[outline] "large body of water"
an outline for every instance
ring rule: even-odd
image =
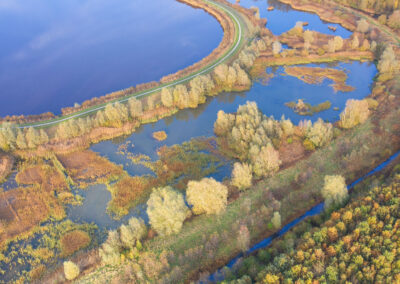
[[[223,31],[216,19],[200,9],[195,9],[174,0],[120,0],[114,1],[96,0],[63,0],[59,1],[45,0],[1,0],[0,5],[0,116],[15,114],[37,114],[50,111],[58,114],[63,107],[114,91],[155,80],[193,64],[209,54],[219,45],[223,35]]]
[[[151,124],[144,125],[130,136],[112,141],[104,141],[94,145],[90,148],[104,157],[117,164],[123,165],[125,170],[131,175],[151,174],[150,170],[139,165],[132,165],[126,157],[118,154],[118,147],[122,144],[129,142],[135,146],[129,149],[135,154],[144,154],[150,156],[153,160],[157,159],[157,149],[164,145],[172,145],[181,143],[195,137],[213,135],[213,126],[219,110],[227,112],[235,112],[239,105],[244,104],[248,101],[255,101],[264,114],[278,118],[283,115],[296,123],[304,119],[316,120],[320,117],[325,120],[333,122],[339,119],[340,112],[344,109],[346,101],[350,98],[361,99],[369,94],[373,78],[376,74],[376,66],[371,63],[350,62],[333,64],[307,65],[312,66],[335,68],[346,72],[348,76],[347,84],[355,88],[353,92],[334,92],[331,86],[332,81],[325,79],[321,85],[311,85],[295,78],[284,74],[284,68],[266,69],[267,73],[273,74],[273,78],[266,82],[255,82],[249,91],[241,93],[225,93],[208,99],[206,103],[195,109],[182,110],[175,115]],[[260,8],[261,16],[265,16],[269,19],[267,26],[275,34],[279,34],[293,27],[297,21],[307,21],[310,29],[332,34],[333,32],[328,29],[329,24],[322,21],[316,15],[292,10],[289,6],[273,4],[277,9],[268,13],[267,8],[269,4],[265,1],[242,0],[240,4],[246,7],[256,6]],[[71,209],[69,215],[73,220],[78,221],[94,222],[102,228],[114,228],[126,219],[114,221],[104,214],[108,202],[112,197],[104,186],[96,186],[90,188],[88,192],[80,192],[89,199],[96,195],[96,202],[86,201],[82,206]],[[332,108],[309,117],[298,115],[285,105],[286,102],[294,101],[301,99],[313,105],[321,103],[327,100],[332,101]],[[230,175],[231,168],[228,164],[212,176],[219,180]],[[152,136],[152,132],[165,130],[169,138],[162,142],[156,141]],[[336,33],[344,37],[350,36],[350,32],[339,26]],[[130,215],[143,214],[143,206],[132,211]],[[98,218],[101,214],[105,218]],[[340,110],[334,110],[335,106]]]

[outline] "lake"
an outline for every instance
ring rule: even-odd
[[[135,0],[99,1],[89,0],[63,0],[59,1],[45,0],[1,0],[0,5],[0,101],[0,116],[15,114],[38,114],[49,111],[59,114],[62,107],[71,106],[82,101],[114,91],[155,80],[184,68],[200,60],[212,52],[219,44],[224,34],[217,20],[201,9],[197,9],[173,0]]]

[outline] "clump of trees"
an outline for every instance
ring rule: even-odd
[[[0,149],[6,152],[11,151],[18,149],[23,149],[21,150],[30,149],[35,149],[38,145],[45,144],[49,142],[49,138],[45,130],[42,129],[38,130],[32,127],[25,129],[15,128],[12,124],[6,123],[2,123],[0,130]]]
[[[367,120],[370,114],[368,101],[366,100],[358,100],[350,99],[346,102],[346,106],[344,110],[340,115],[340,126],[347,129],[363,123]]]
[[[149,221],[153,229],[160,235],[165,236],[177,233],[181,230],[184,220],[189,216],[190,212],[184,201],[182,194],[178,193],[172,187],[168,186],[167,187],[159,188],[154,189],[147,203],[147,213],[149,217]]]
[[[102,245],[99,250],[99,254],[104,264],[114,265],[118,265],[121,261],[121,254],[128,251],[132,254],[137,254],[141,247],[141,241],[146,237],[147,233],[147,227],[142,219],[133,217],[129,220],[127,225],[123,225],[117,230],[109,231],[107,239]]]
[[[192,210],[194,214],[198,215],[203,214],[218,214],[222,212],[226,208],[227,204],[228,190],[226,186],[212,178],[204,178],[199,181],[189,181],[186,193],[187,200],[189,204],[193,206]]]
[[[272,174],[278,170],[281,163],[279,157],[279,153],[273,146],[274,143],[278,144],[283,134],[283,130],[280,122],[262,115],[255,102],[247,102],[246,105],[239,106],[236,114],[226,114],[222,111],[219,112],[217,120],[214,125],[214,131],[217,136],[225,138],[230,149],[234,151],[235,157],[251,166],[254,174],[258,177],[266,176]]]
[[[333,206],[337,206],[342,204],[347,200],[348,196],[348,192],[345,180],[342,176],[336,175],[332,175],[334,176],[325,176],[324,183],[324,185],[321,191],[322,196],[324,197],[325,203],[325,208],[329,209],[333,207]]]

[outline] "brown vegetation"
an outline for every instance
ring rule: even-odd
[[[107,183],[110,181],[115,179],[123,174],[123,170],[122,167],[118,166],[104,158],[93,152],[89,150],[74,152],[67,154],[60,154],[57,156],[60,161],[73,181],[77,183],[82,188],[86,187],[91,184],[96,183]]]
[[[307,67],[294,67],[285,67],[285,71],[287,75],[293,76],[309,84],[321,84],[324,79],[331,79],[334,83],[332,86],[335,91],[349,92],[354,90],[354,88],[350,86],[346,85],[347,75],[344,70],[339,70],[331,68]]]
[[[61,242],[61,253],[63,257],[69,256],[81,249],[86,247],[90,244],[91,240],[91,239],[88,233],[84,231],[80,230],[74,230],[63,235],[60,242]]]
[[[14,159],[12,156],[0,153],[0,182],[4,181],[6,177],[10,174],[14,164]]]
[[[167,135],[165,131],[157,131],[159,132],[154,132],[153,134],[153,138],[157,140],[158,141],[164,141],[167,137]]]

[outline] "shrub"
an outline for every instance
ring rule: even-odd
[[[325,200],[325,208],[330,208],[334,206],[342,204],[346,200],[348,196],[348,192],[345,180],[342,176],[336,175],[332,176],[325,176],[324,183],[324,185],[321,193]]]
[[[139,241],[145,237],[147,233],[147,228],[143,220],[139,218],[138,218],[133,217],[129,220],[128,225],[121,225],[120,230],[120,239],[123,246],[127,248],[132,248],[136,245],[137,241]]]
[[[86,232],[79,230],[74,230],[63,235],[61,239],[61,252],[63,256],[67,256],[71,255],[77,251],[88,246],[90,244],[91,240],[91,239],[87,232]]]
[[[79,276],[80,270],[78,266],[74,263],[71,261],[65,261],[64,264],[64,270],[65,278],[68,280],[72,280]]]
[[[231,184],[236,187],[240,190],[244,190],[248,188],[252,185],[252,168],[248,164],[236,163],[235,162],[232,172],[232,179]]]
[[[182,194],[178,193],[169,186],[166,187],[154,189],[147,203],[147,213],[149,217],[149,221],[154,230],[159,234],[164,236],[179,232],[181,229],[184,221],[190,212],[188,208],[185,204]]]
[[[192,210],[194,214],[198,215],[203,213],[208,214],[218,214],[225,210],[227,203],[228,190],[226,186],[212,178],[204,178],[199,181],[189,181],[187,190],[186,194],[188,203],[193,206]]]
[[[368,102],[365,100],[355,100],[351,99],[346,102],[346,106],[344,110],[340,115],[340,123],[339,123],[342,128],[347,128],[345,129],[351,128],[357,125],[365,122],[368,118],[370,113],[369,108]]]

